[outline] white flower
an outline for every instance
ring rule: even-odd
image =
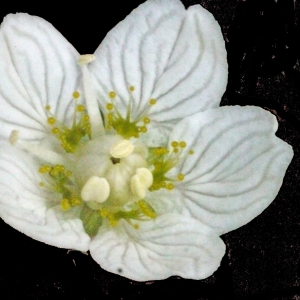
[[[273,115],[257,107],[218,107],[227,82],[226,52],[220,28],[212,16],[199,5],[193,6],[186,11],[179,0],[150,0],[142,4],[110,32],[93,55],[80,56],[72,46],[45,20],[25,14],[8,15],[0,27],[0,98],[1,104],[0,127],[1,141],[0,164],[0,215],[5,222],[33,238],[54,246],[90,252],[93,258],[106,270],[139,281],[161,279],[174,275],[195,279],[202,279],[212,274],[218,267],[226,247],[218,236],[245,224],[263,211],[277,195],[286,169],[292,158],[292,148],[275,136],[277,124]]]

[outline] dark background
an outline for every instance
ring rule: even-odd
[[[162,281],[139,283],[104,271],[91,257],[78,252],[55,248],[33,240],[18,232],[0,220],[0,299],[145,299],[162,298],[166,292],[169,299],[215,299],[244,300],[248,299],[279,300],[300,299],[300,203],[300,184],[298,176],[300,168],[299,151],[300,121],[300,69],[299,62],[300,50],[297,44],[299,40],[299,4],[291,0],[252,0],[245,1],[235,0],[182,0],[185,5],[201,4],[211,12],[220,23],[227,44],[229,67],[229,83],[221,105],[257,105],[269,110],[278,116],[279,124],[278,136],[293,146],[295,153],[294,158],[286,174],[280,193],[271,205],[256,219],[239,229],[222,236],[227,248],[227,252],[222,261],[221,266],[213,276],[201,281],[190,280],[173,277]],[[44,18],[55,26],[75,47],[82,54],[93,52],[109,30],[142,1],[108,1],[98,2],[100,9],[87,2],[83,2],[78,6],[73,5],[63,12],[60,6],[40,1],[40,6],[30,7],[24,2],[20,6],[14,2],[5,11],[1,8],[1,18],[9,12],[27,12]]]

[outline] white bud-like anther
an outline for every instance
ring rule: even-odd
[[[17,130],[12,130],[11,134],[10,135],[9,140],[10,144],[14,146],[18,142],[19,138],[19,131]]]
[[[86,55],[81,55],[78,60],[77,62],[79,66],[83,66],[95,60],[96,59],[95,55],[91,54],[84,54]]]
[[[131,177],[131,189],[132,193],[140,199],[141,199],[145,198],[147,190],[152,184],[153,182],[153,176],[151,172],[146,168],[138,168],[135,175]]]
[[[110,153],[113,158],[122,158],[126,157],[131,154],[134,150],[134,145],[128,140],[122,140],[110,148]]]
[[[81,191],[81,198],[85,201],[94,201],[100,203],[102,203],[106,201],[109,196],[110,192],[110,187],[108,182],[105,178],[101,178],[96,176],[91,176],[87,181]]]
[[[148,188],[152,185],[153,181],[153,177],[152,173],[149,169],[145,168],[137,168],[136,171],[136,173],[139,177],[142,183]]]

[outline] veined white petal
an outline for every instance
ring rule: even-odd
[[[163,73],[158,76],[152,96],[157,99],[157,103],[151,111],[149,116],[153,121],[160,122],[167,122],[185,117],[200,111],[219,106],[222,97],[227,85],[227,54],[225,48],[225,43],[219,25],[211,13],[199,5],[189,6],[184,18],[175,44]]]
[[[32,157],[26,153],[4,142],[0,142],[1,151],[0,154],[0,175],[1,179],[0,188],[0,217],[7,223],[14,228],[39,241],[58,247],[76,249],[82,251],[87,251],[89,246],[90,238],[85,232],[80,219],[78,211],[73,210],[73,214],[63,212],[54,202],[55,200],[59,201],[54,195],[46,190],[38,186],[41,179],[38,175],[38,165]]]
[[[1,126],[0,133],[1,137],[8,138],[12,130],[22,130],[22,136],[29,140],[38,139],[44,137],[47,128],[46,119],[45,106],[50,104],[51,110],[60,121],[65,120],[67,116],[70,117],[74,110],[73,106],[70,107],[72,99],[72,93],[76,90],[81,90],[79,82],[80,72],[77,60],[79,54],[51,24],[41,18],[21,13],[13,15],[12,14],[5,17],[0,30],[0,76]]]
[[[212,107],[217,107],[225,90],[227,79],[227,70],[226,53],[220,27],[211,14],[199,5],[193,6],[186,11],[179,0],[151,0],[145,2],[136,9],[123,21],[110,31],[95,53],[98,59],[89,65],[99,83],[99,97],[102,108],[105,112],[105,99],[108,99],[108,93],[112,90],[116,92],[115,105],[125,116],[128,105],[132,103],[132,119],[138,118],[149,105],[149,100],[153,98],[158,101],[150,108],[149,115],[151,122],[148,127],[161,126],[173,120],[180,119],[193,113]],[[133,92],[128,89],[131,85],[136,88]]]
[[[292,147],[276,137],[277,124],[275,116],[260,108],[252,106],[242,107],[223,107],[196,114],[178,123],[170,137],[170,140],[184,140],[187,144],[187,148],[193,149],[195,153],[186,157],[175,171],[185,175],[185,179],[176,185],[178,191],[181,195],[177,194],[177,198],[181,197],[181,201],[176,200],[175,208],[182,213],[192,216],[216,230],[221,234],[237,228],[247,223],[262,212],[275,198],[282,183],[284,175],[293,155]],[[169,201],[165,197],[163,201]]]
[[[216,235],[212,234],[210,230],[204,225],[195,219],[175,214],[166,214],[152,221],[146,222],[141,222],[139,229],[135,229],[130,225],[124,221],[113,230],[101,230],[91,243],[90,250],[92,257],[99,263],[101,267],[108,271],[113,272],[137,281],[142,281],[163,279],[173,275],[178,275],[186,278],[195,279],[202,279],[208,277],[219,267],[221,259],[225,252],[225,246],[221,239]]]

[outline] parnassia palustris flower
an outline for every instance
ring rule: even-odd
[[[277,122],[272,114],[257,107],[218,107],[227,82],[227,65],[224,41],[218,24],[210,13],[199,5],[191,6],[186,10],[179,0],[148,0],[110,31],[93,55],[80,55],[53,26],[41,18],[24,14],[7,15],[0,28],[0,128],[1,140],[0,163],[0,216],[11,226],[35,239],[54,246],[90,252],[92,257],[106,270],[139,281],[162,279],[174,275],[195,279],[206,278],[217,269],[225,251],[225,246],[219,236],[245,224],[261,213],[275,199],[293,154],[291,147],[275,136]]]

